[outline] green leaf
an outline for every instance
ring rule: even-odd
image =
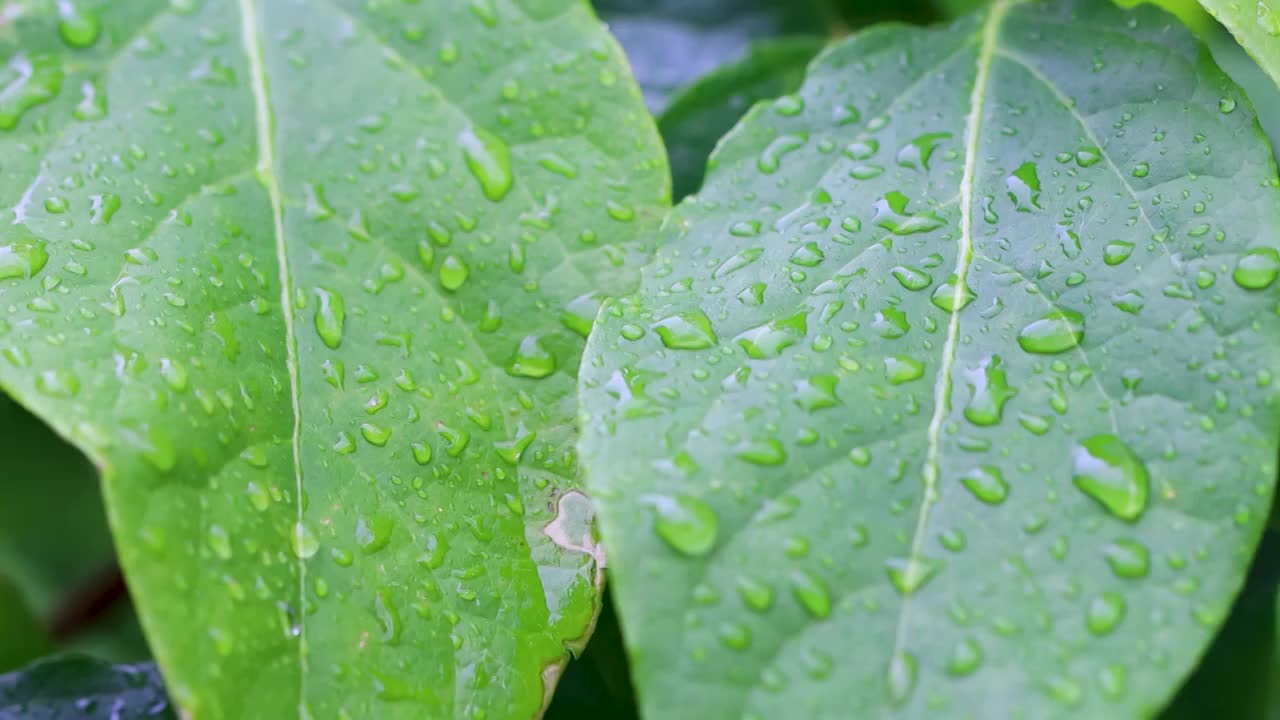
[[[660,112],[673,92],[721,65],[747,56],[752,41],[793,34],[826,34],[831,14],[824,0],[798,0],[787,2],[776,0],[595,0],[595,7],[624,48],[651,110]]]
[[[77,656],[68,656],[41,660],[19,671],[0,676],[0,717],[20,717],[26,720],[60,720],[66,718],[81,720],[141,720],[145,718],[167,719],[175,717],[154,664],[122,665],[113,666],[96,659]]]
[[[0,457],[4,457],[5,479],[0,484],[0,574],[13,580],[33,609],[47,614],[70,594],[113,565],[115,558],[96,473],[92,465],[77,451],[7,397],[0,395]]]
[[[140,616],[177,706],[197,718],[535,716],[571,649],[586,641],[597,607],[601,577],[589,503],[577,487],[573,426],[578,358],[599,302],[595,288],[626,289],[637,239],[650,232],[668,199],[667,173],[656,131],[617,48],[582,0],[402,2],[140,1],[33,5],[0,36],[10,64],[0,107],[0,203],[14,211],[0,239],[0,384],[101,467],[111,525]]]
[[[800,37],[758,42],[752,45],[742,60],[716,69],[675,94],[667,108],[658,118],[658,126],[668,150],[669,161],[672,167],[674,197],[683,197],[697,190],[701,183],[707,160],[719,139],[732,128],[747,110],[757,101],[770,99],[795,91],[803,80],[805,67],[825,44],[821,37]]]
[[[1271,143],[1273,151],[1280,153],[1280,86],[1273,82],[1257,64],[1220,24],[1210,21],[1204,31],[1198,33],[1212,53],[1215,61],[1246,93],[1258,116],[1259,122]]]
[[[20,589],[7,578],[0,576],[0,672],[6,672],[23,665],[48,652],[50,644],[42,623],[32,612]]]
[[[703,190],[671,213],[638,295],[603,309],[582,370],[582,457],[595,497],[645,716],[657,718],[969,716],[1127,718],[1154,714],[1192,666],[1229,609],[1266,520],[1276,469],[1280,320],[1274,312],[1280,271],[1280,186],[1269,150],[1242,95],[1173,17],[1148,7],[1126,13],[1104,2],[1004,3],[945,29],[871,29],[823,53],[796,98],[757,108],[722,142]]]
[[[1246,3],[1239,0],[1198,0],[1220,22],[1228,28],[1242,47],[1249,52],[1277,85],[1280,85],[1280,3],[1275,0],[1250,0]]]

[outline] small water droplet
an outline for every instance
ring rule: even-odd
[[[315,555],[319,548],[320,543],[314,534],[305,524],[299,522],[294,524],[290,538],[293,551],[298,558],[307,559]]]
[[[1127,539],[1118,539],[1107,546],[1104,551],[1105,558],[1112,572],[1118,577],[1129,579],[1134,579],[1146,577],[1149,571],[1149,553],[1148,548],[1136,541]]]
[[[554,373],[557,367],[557,359],[551,351],[545,347],[540,336],[536,335],[528,335],[522,339],[516,351],[506,365],[506,371],[509,375],[537,379],[544,378]]]
[[[915,593],[930,581],[943,566],[941,561],[924,557],[894,557],[886,560],[886,570],[892,584],[899,593],[904,596],[909,596]]]
[[[902,651],[897,653],[889,661],[886,676],[886,688],[890,702],[896,706],[904,705],[914,692],[917,680],[917,662],[915,656],[909,652]]]
[[[818,619],[827,618],[831,612],[831,603],[830,594],[825,581],[817,575],[805,570],[796,570],[790,575],[792,593],[794,597],[804,610],[811,616]]]

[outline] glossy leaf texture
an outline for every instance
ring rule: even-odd
[[[47,658],[14,672],[0,676],[0,717],[21,718],[25,720],[170,720],[175,714],[165,694],[165,689],[155,665],[151,663],[112,666],[100,660],[79,656]]]
[[[101,467],[110,520],[138,611],[176,706],[197,718],[533,716],[540,711],[570,648],[584,643],[596,613],[601,577],[589,503],[576,487],[574,414],[578,358],[599,302],[595,288],[625,289],[643,237],[668,202],[667,170],[657,134],[618,48],[582,0],[451,0],[420,4],[285,0],[124,2],[29,5],[1,38],[8,67],[0,102],[0,201],[11,211],[0,238],[0,384]]]
[[[789,35],[825,35],[834,15],[833,9],[823,0],[594,0],[595,7],[624,48],[651,110],[658,112],[664,109],[672,93],[723,64],[740,60],[747,55],[751,42]]]
[[[1250,53],[1276,84],[1280,86],[1280,3],[1275,0],[1199,0],[1200,4],[1230,31],[1243,48]]]
[[[719,139],[733,127],[753,104],[795,91],[803,80],[805,67],[825,45],[823,37],[797,37],[758,42],[752,45],[743,59],[718,68],[677,92],[666,109],[658,118],[658,126],[666,145],[673,178],[673,196],[680,199],[696,191],[701,184],[707,160]]]
[[[606,306],[591,338],[582,371],[582,458],[597,507],[646,718],[897,717],[1131,718],[1155,714],[1191,668],[1227,613],[1267,519],[1276,468],[1280,193],[1271,153],[1243,96],[1175,18],[1150,7],[1126,12],[1104,2],[1005,3],[941,29],[872,28],[821,54],[800,91],[752,111],[718,148],[704,188],[670,215],[639,294]]]

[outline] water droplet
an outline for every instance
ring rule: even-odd
[[[1017,394],[1017,390],[1008,385],[1002,359],[995,355],[985,358],[979,366],[964,373],[967,384],[970,390],[970,399],[963,411],[964,417],[975,425],[990,426],[998,424],[1002,419],[1003,409],[1006,402]]]
[[[109,224],[114,215],[121,208],[122,203],[118,195],[111,193],[105,193],[92,196],[90,206],[90,224]]]
[[[1148,548],[1136,541],[1127,539],[1118,539],[1107,546],[1104,551],[1105,558],[1112,572],[1118,577],[1129,579],[1135,579],[1147,576],[1149,569],[1149,553]]]
[[[1018,212],[1030,212],[1041,207],[1038,201],[1041,190],[1041,185],[1035,163],[1027,162],[1017,168],[1014,173],[1006,178],[1006,188],[1010,198]]]
[[[290,536],[291,544],[295,556],[302,559],[308,559],[315,555],[319,548],[320,543],[316,537],[305,524],[298,522],[293,526],[293,530]]]
[[[460,257],[451,254],[444,258],[439,269],[439,279],[441,284],[446,290],[455,291],[465,283],[469,276],[470,270],[467,264]]]
[[[1146,178],[1150,173],[1150,165],[1146,162],[1140,162],[1133,168],[1132,173],[1133,177],[1140,178]]]
[[[997,467],[990,465],[984,465],[970,470],[960,477],[961,482],[981,502],[991,505],[998,505],[1006,499],[1009,487],[1001,472]]]
[[[794,597],[804,610],[811,616],[818,619],[827,618],[831,612],[831,601],[826,582],[815,574],[805,570],[796,570],[790,576],[792,593]]]
[[[814,267],[820,264],[824,258],[824,253],[815,242],[809,242],[796,249],[790,257],[790,262],[803,267]]]
[[[1087,439],[1072,450],[1073,482],[1078,488],[1101,504],[1114,515],[1124,520],[1133,521],[1138,519],[1146,507],[1149,483],[1147,470],[1139,457],[1119,438],[1110,434],[1098,434]]]
[[[972,639],[965,638],[955,644],[947,661],[947,672],[953,676],[960,677],[968,675],[975,671],[983,663],[984,655],[980,645]]]
[[[899,385],[916,380],[924,376],[925,365],[919,361],[906,356],[885,357],[885,368],[886,378],[892,385]]]
[[[392,430],[373,423],[363,423],[360,427],[361,434],[364,439],[372,445],[379,447],[385,446],[389,440],[392,434]]]
[[[932,211],[928,211],[912,214],[907,209],[910,200],[901,192],[893,191],[886,194],[876,204],[876,211],[871,221],[878,226],[900,236],[905,236],[932,231],[946,225],[945,220]]]
[[[45,241],[23,232],[23,236],[0,245],[0,280],[20,278],[31,278],[40,272],[45,266],[48,260]]]
[[[911,266],[899,266],[892,268],[891,273],[903,288],[912,291],[918,291],[923,290],[932,285],[933,281],[932,277],[924,271]]]
[[[930,581],[943,566],[941,561],[924,557],[894,557],[886,560],[886,570],[892,584],[899,593],[904,596],[909,596],[915,593]]]
[[[898,165],[909,168],[928,170],[931,158],[938,144],[942,141],[951,137],[951,133],[927,133],[916,137],[899,149],[896,158]]]
[[[321,288],[315,288],[315,294],[318,300],[314,320],[317,333],[325,345],[331,349],[337,349],[342,343],[345,315],[344,302],[342,296],[336,292]]]
[[[787,454],[781,442],[774,438],[770,438],[762,441],[749,441],[742,444],[735,453],[736,457],[750,463],[761,466],[775,466],[783,464],[786,460]]]
[[[1018,334],[1017,341],[1021,348],[1027,352],[1038,354],[1058,354],[1074,348],[1082,341],[1084,334],[1084,318],[1080,313],[1065,309],[1051,311],[1041,318],[1025,326]]]
[[[358,517],[355,532],[355,541],[365,555],[371,555],[385,548],[390,542],[394,528],[394,522],[390,517],[382,516],[376,516],[371,519],[363,517]]]
[[[33,107],[51,100],[60,92],[63,75],[61,58],[48,55],[27,55],[19,53],[8,62],[8,69],[17,74],[7,85],[0,89],[0,130],[13,130],[26,112]]]
[[[773,600],[773,590],[769,585],[750,577],[743,576],[739,578],[737,584],[740,597],[747,607],[757,612],[767,611],[771,607]]]
[[[459,134],[457,141],[462,150],[467,167],[478,182],[485,197],[494,202],[502,200],[510,190],[513,184],[513,178],[510,161],[510,150],[506,143],[496,136],[481,128],[469,126]]]
[[[1107,244],[1104,249],[1104,261],[1107,266],[1116,266],[1122,264],[1132,255],[1135,245],[1131,242],[1116,240]]]
[[[1270,286],[1280,275],[1280,252],[1270,247],[1261,247],[1249,250],[1238,261],[1232,276],[1234,281],[1241,287],[1248,290],[1259,290]],[[3,272],[3,264],[0,260],[0,277],[4,277]]]
[[[762,151],[757,160],[757,167],[762,173],[773,174],[780,168],[783,157],[803,146],[807,141],[807,134],[786,134],[776,138]]]
[[[1231,98],[1223,98],[1219,100],[1218,109],[1225,114],[1231,114],[1235,109],[1237,104],[1235,100]]]
[[[58,0],[57,4],[59,17],[58,28],[59,35],[66,44],[73,48],[86,48],[92,46],[97,40],[101,32],[101,24],[97,16],[90,11],[69,0]]]
[[[713,347],[717,342],[717,338],[712,328],[710,320],[701,310],[692,310],[667,317],[655,323],[653,327],[664,346],[673,349],[695,350]]]
[[[557,365],[557,359],[553,353],[543,345],[542,339],[537,335],[528,335],[522,339],[516,351],[507,364],[505,369],[509,375],[536,379],[544,378],[555,372]]]
[[[718,525],[718,518],[713,508],[701,499],[687,495],[679,495],[674,497],[649,495],[641,499],[655,511],[654,531],[664,542],[677,552],[689,556],[702,556],[711,550],[715,543]]]
[[[939,286],[931,295],[931,303],[948,313],[957,312],[970,304],[977,297],[965,283],[960,289],[959,295],[957,298],[957,288],[958,276],[952,274],[945,283]]]
[[[69,398],[78,394],[80,387],[80,381],[77,375],[69,370],[61,369],[42,370],[36,377],[35,386],[38,392],[49,397]]]
[[[1086,611],[1086,625],[1089,631],[1095,635],[1106,635],[1113,631],[1123,617],[1125,610],[1125,602],[1122,596],[1113,592],[1105,592],[1091,599]]]
[[[802,311],[794,315],[767,323],[744,332],[734,338],[735,342],[753,359],[764,359],[778,357],[784,349],[793,345],[807,336],[807,312]]]
[[[913,694],[917,679],[917,662],[915,657],[912,653],[903,651],[895,654],[889,662],[886,675],[886,688],[890,702],[896,706],[906,703]]]
[[[836,375],[816,375],[808,378],[795,381],[793,397],[796,404],[803,409],[810,412],[835,406],[840,403],[835,391],[838,380]]]

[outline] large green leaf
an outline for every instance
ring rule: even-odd
[[[1266,520],[1276,468],[1278,428],[1280,193],[1272,156],[1242,95],[1174,18],[1150,7],[1127,12],[1099,2],[1005,3],[944,29],[872,29],[822,54],[800,92],[754,110],[719,147],[703,190],[672,213],[638,295],[603,310],[583,365],[583,460],[598,506],[638,688],[648,718],[791,717],[1135,717],[1153,714],[1190,669],[1229,609]]]
[[[156,668],[152,663],[113,666],[87,657],[70,656],[46,659],[9,674],[0,676],[0,717],[38,720],[141,720],[145,718],[168,719],[175,716]]]
[[[755,102],[773,98],[797,90],[803,79],[805,67],[826,43],[822,37],[799,37],[760,42],[752,45],[742,60],[720,67],[676,93],[667,108],[658,118],[659,129],[666,145],[672,170],[674,196],[680,198],[696,191],[702,180],[707,160],[719,139],[728,132]]]
[[[1280,86],[1280,3],[1276,0],[1198,0],[1219,21],[1230,30],[1240,44],[1250,53],[1276,84]]]
[[[665,108],[670,93],[723,64],[744,57],[752,41],[790,34],[826,34],[832,13],[824,0],[595,0],[595,7],[624,48],[651,109],[656,112]]]
[[[0,384],[101,467],[112,528],[140,615],[177,706],[197,717],[517,717],[537,714],[568,653],[592,627],[601,576],[586,498],[576,489],[573,426],[577,359],[598,303],[594,288],[625,288],[632,241],[649,230],[669,192],[657,134],[619,52],[583,0],[434,0],[430,3],[132,0],[127,3],[33,3],[0,37],[9,68],[0,97],[0,196],[13,215],[0,238]]]

